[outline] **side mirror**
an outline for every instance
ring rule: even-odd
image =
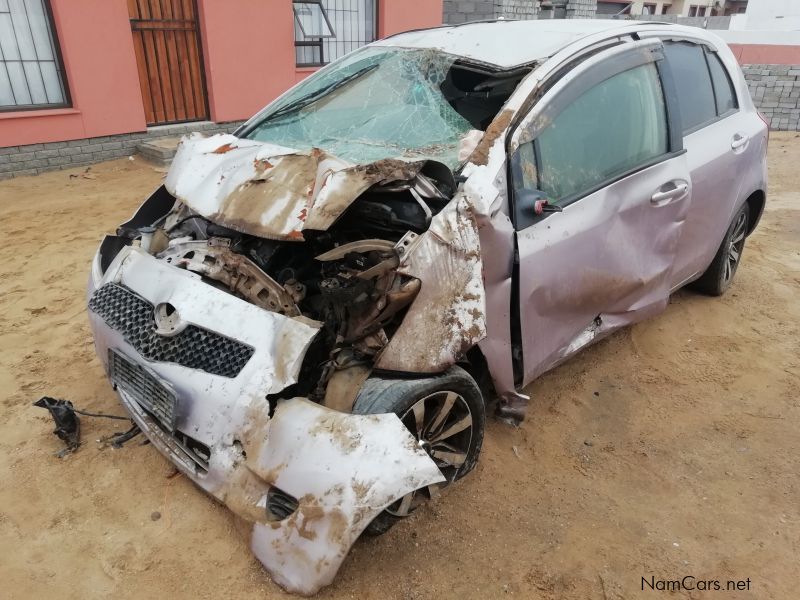
[[[563,208],[559,206],[550,203],[545,194],[538,190],[526,190],[519,191],[518,199],[522,206],[526,207],[532,206],[535,214],[540,215],[547,213],[563,212]]]

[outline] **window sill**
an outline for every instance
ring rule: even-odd
[[[25,118],[46,117],[79,114],[82,112],[78,109],[74,108],[59,108],[57,109],[32,109],[17,111],[0,112],[0,120]]]
[[[311,73],[315,72],[321,68],[326,65],[307,65],[305,66],[296,66],[295,73]]]

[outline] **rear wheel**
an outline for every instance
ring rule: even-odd
[[[471,376],[459,367],[453,367],[444,374],[424,379],[387,379],[374,377],[367,380],[359,393],[353,408],[354,414],[372,414],[395,413],[416,439],[419,446],[428,453],[445,476],[446,482],[413,491],[391,505],[365,529],[369,535],[379,535],[386,532],[397,522],[428,500],[437,497],[445,486],[462,477],[474,468],[482,445],[485,423],[485,406],[480,390]]]
[[[692,284],[693,288],[703,293],[714,296],[720,296],[729,288],[740,263],[745,243],[749,221],[749,209],[746,203],[735,215],[717,252],[711,264],[701,277]]]

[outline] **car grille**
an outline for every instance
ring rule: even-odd
[[[123,403],[147,432],[149,436],[155,435],[172,456],[198,477],[204,477],[208,471],[211,452],[208,446],[176,429],[176,424],[178,409],[177,397],[168,386],[160,381],[145,368],[129,360],[117,351],[109,349],[109,363],[112,380],[120,392]]]
[[[121,333],[126,342],[147,360],[159,362],[169,362],[215,375],[232,378],[238,375],[253,355],[254,349],[247,345],[191,324],[175,335],[168,337],[157,335],[153,305],[145,299],[121,285],[110,283],[98,289],[89,301],[89,308],[103,319],[108,326]]]
[[[171,431],[175,431],[177,402],[176,395],[154,376],[143,367],[129,360],[114,350],[109,350],[109,364],[112,381],[123,389],[139,404],[155,417],[163,425]]]

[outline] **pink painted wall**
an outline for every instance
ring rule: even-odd
[[[94,137],[145,130],[146,126],[126,2],[122,0],[50,0],[72,101],[72,108],[13,112],[0,112],[0,147]]]
[[[204,53],[211,120],[222,122],[249,118],[269,102],[316,70],[312,68],[295,68],[294,19],[290,1],[271,0],[267,2],[248,0],[198,0]],[[410,11],[408,0],[379,0],[378,19],[378,36],[383,37],[407,30],[441,25],[443,11],[442,0],[417,0]]]
[[[146,126],[126,0],[51,0],[56,27],[73,105],[67,109],[0,112],[0,147],[94,137],[146,130]],[[293,12],[290,0],[197,0],[210,115],[211,121],[226,122],[249,118],[274,98],[315,71],[311,68],[297,68],[295,64]],[[411,11],[408,0],[379,0],[378,35],[383,37],[407,30],[440,25],[442,21],[442,0],[416,0]]]
[[[443,0],[429,0],[409,2],[409,0],[379,0],[378,19],[379,17],[378,29],[379,37],[381,38],[405,31],[442,25],[443,15]]]
[[[769,64],[792,65],[800,64],[800,45],[777,45],[755,44],[730,44],[730,47],[740,64]]]
[[[233,0],[198,0],[211,121],[224,122],[248,118],[289,87],[295,83],[295,64],[293,18],[291,1]]]

